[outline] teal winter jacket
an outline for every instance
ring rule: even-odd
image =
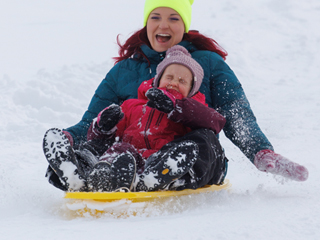
[[[223,130],[226,136],[253,162],[256,152],[265,149],[274,149],[266,137],[261,131],[240,83],[234,73],[225,62],[221,56],[213,52],[201,50],[197,50],[193,44],[189,42],[184,41],[179,44],[183,46],[190,52],[192,56],[204,69],[204,78],[199,91],[205,95],[207,104],[216,110],[226,118],[226,124]],[[98,87],[89,105],[88,109],[79,123],[66,129],[72,136],[75,143],[86,140],[87,135],[87,131],[92,121],[98,114],[103,109],[113,103],[120,104],[124,101],[131,98],[137,98],[138,88],[143,81],[153,78],[156,73],[156,68],[165,56],[165,52],[159,53],[151,49],[144,44],[141,48],[149,62],[144,58],[136,56],[119,62],[112,68]]]

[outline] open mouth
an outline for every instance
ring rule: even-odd
[[[157,41],[164,43],[169,41],[171,39],[171,35],[167,34],[157,34],[156,37]]]

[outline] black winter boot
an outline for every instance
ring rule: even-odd
[[[112,188],[111,179],[111,166],[109,162],[103,161],[101,161],[96,164],[95,165],[91,173],[88,175],[87,180],[88,191],[99,192],[104,192],[102,191],[110,192]]]
[[[133,182],[135,177],[136,169],[136,163],[134,157],[129,153],[121,153],[115,158],[111,164],[106,161],[100,161],[94,166],[93,170],[89,175],[87,179],[88,191],[104,191],[108,192],[119,191],[131,191]]]
[[[169,184],[178,179],[184,175],[189,172],[189,171],[197,160],[199,150],[197,145],[192,141],[182,141],[182,142],[171,144],[170,143],[166,145],[156,153],[149,157],[146,163],[146,167],[143,173],[137,176],[134,186],[135,191],[156,191],[161,189],[165,189]]]
[[[43,141],[43,150],[46,158],[52,170],[56,173],[60,180],[64,189],[68,189],[70,191],[81,191],[85,190],[86,186],[85,179],[86,178],[85,174],[78,165],[79,165],[75,157],[75,155],[71,145],[68,139],[61,129],[53,128],[48,130],[45,134]]]
[[[112,189],[112,191],[120,191],[122,190],[127,191],[131,191],[132,189],[136,174],[136,161],[132,154],[127,152],[126,153],[122,153],[117,156],[114,160],[111,165]]]

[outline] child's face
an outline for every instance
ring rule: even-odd
[[[186,67],[182,65],[178,64],[171,64],[164,71],[160,80],[159,88],[163,88],[176,90],[180,93],[185,97],[187,97],[191,89],[193,80],[193,76],[190,70]]]

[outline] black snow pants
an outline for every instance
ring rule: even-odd
[[[198,145],[199,149],[199,154],[198,158],[191,171],[180,178],[185,180],[185,184],[177,188],[177,190],[190,189],[196,189],[202,187],[206,185],[218,185],[222,184],[225,178],[227,171],[227,163],[228,161],[217,137],[212,130],[205,129],[199,129],[190,132],[182,137],[174,140],[173,142],[179,142],[185,140],[189,140],[193,141]]]

